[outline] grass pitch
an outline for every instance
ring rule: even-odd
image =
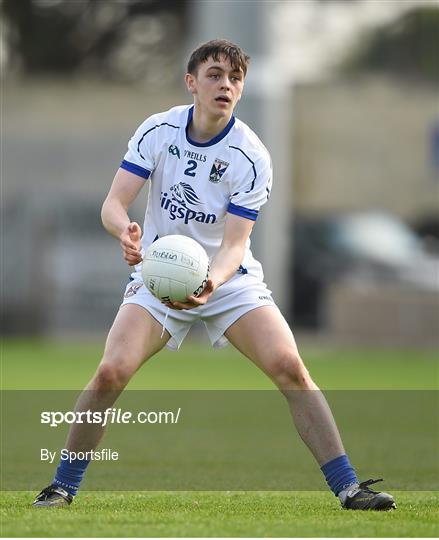
[[[314,380],[322,389],[331,390],[420,390],[437,389],[439,384],[439,359],[436,351],[385,350],[325,349],[301,347],[301,354]],[[179,352],[172,352],[166,348],[147,362],[132,379],[127,389],[194,390],[275,389],[274,385],[263,373],[231,346],[218,350],[189,341],[184,343]],[[79,390],[83,388],[94,373],[103,351],[104,341],[80,343],[21,340],[8,340],[3,343],[1,354],[2,360],[1,382],[2,389],[38,390],[42,389]]]
[[[214,492],[168,492],[145,493],[109,492],[105,493],[85,492],[69,508],[51,509],[37,509],[29,506],[30,492],[13,492],[2,495],[2,535],[10,537],[91,537],[313,537],[436,537],[439,532],[437,519],[438,501],[435,494],[427,492],[395,492],[399,505],[396,511],[383,513],[342,511],[332,494],[320,492]]]
[[[71,507],[64,509],[37,509],[30,506],[35,492],[1,492],[1,537],[211,537],[215,536],[234,537],[434,537],[439,535],[438,515],[439,499],[437,492],[394,492],[384,484],[383,490],[389,489],[395,496],[398,506],[396,511],[383,513],[342,511],[335,496],[327,492],[81,492]],[[432,352],[395,351],[317,350],[304,348],[302,354],[313,377],[323,389],[405,389],[428,390],[437,389],[438,377],[437,355]],[[218,352],[188,342],[178,354],[164,351],[145,365],[129,385],[133,389],[273,389],[272,383],[248,361],[230,347]],[[2,349],[2,388],[7,389],[54,389],[77,390],[83,387],[94,372],[102,350],[102,344],[88,343],[57,343],[13,340],[4,342]],[[412,471],[414,476],[425,474],[420,469]]]

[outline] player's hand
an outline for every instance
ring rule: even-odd
[[[169,307],[177,310],[192,309],[198,307],[205,304],[216,289],[214,282],[209,278],[206,283],[205,287],[198,297],[192,296],[187,297],[187,302],[183,303],[181,302],[165,303]]]
[[[124,259],[130,266],[134,266],[142,261],[141,248],[141,237],[142,233],[141,228],[136,222],[131,222],[122,233],[120,236],[120,243],[122,250]]]

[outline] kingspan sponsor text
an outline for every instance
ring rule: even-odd
[[[164,192],[161,196],[161,207],[169,212],[169,217],[172,221],[178,219],[183,219],[185,224],[188,224],[192,220],[201,223],[212,224],[216,222],[217,218],[216,214],[207,214],[201,211],[196,211],[180,204],[176,204],[173,199],[169,198],[168,193]]]
[[[175,424],[179,422],[181,411],[180,407],[175,411],[139,411],[134,413],[131,411],[125,411],[119,408],[108,408],[103,411],[42,411],[40,418],[41,424],[46,424],[50,427],[57,427],[63,424],[97,424],[103,427],[110,424]]]

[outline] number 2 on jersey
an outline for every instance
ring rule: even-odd
[[[184,174],[188,176],[195,177],[196,172],[192,172],[196,169],[197,165],[197,162],[193,160],[189,160],[188,163],[188,167],[185,169]]]

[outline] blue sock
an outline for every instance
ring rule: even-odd
[[[325,476],[326,481],[333,493],[337,496],[342,491],[351,485],[359,482],[354,469],[350,463],[347,455],[342,455],[322,465],[321,469]]]
[[[75,459],[70,462],[67,460],[61,460],[56,472],[56,474],[53,483],[58,485],[64,489],[73,496],[75,496],[77,492],[82,479],[90,460]]]

